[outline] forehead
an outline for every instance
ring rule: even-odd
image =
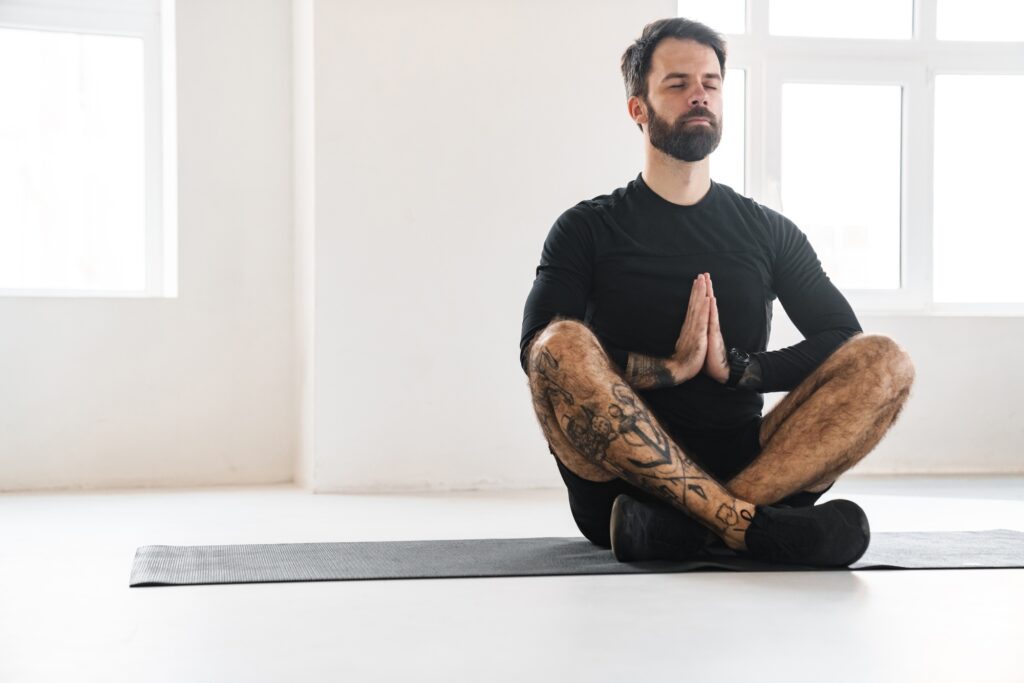
[[[721,76],[721,70],[716,53],[711,47],[692,40],[682,40],[674,38],[669,38],[660,41],[651,57],[651,67],[650,76],[653,83],[659,83],[668,73],[685,73],[691,75],[713,73]]]

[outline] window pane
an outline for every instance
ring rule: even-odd
[[[711,176],[715,181],[729,186],[741,194],[746,194],[744,181],[745,121],[745,71],[740,69],[727,69],[726,76],[723,82],[723,99],[722,136],[720,143],[709,159]]]
[[[1024,155],[1024,132],[1018,120],[1024,106],[1024,75],[938,75],[935,79],[934,213],[934,297],[936,302],[1024,302],[1024,277],[1021,273],[1020,255],[1024,249],[1024,218],[1020,210],[1021,182],[1020,160]],[[984,100],[983,117],[965,117],[965,110],[976,109],[970,102]]]
[[[847,38],[898,39],[911,39],[913,35],[913,0],[859,0],[855,3],[824,2],[820,0],[770,0],[769,11],[769,33],[777,35]]]
[[[1007,0],[939,0],[937,8],[937,38],[943,40],[1010,41],[1024,41],[1024,4]]]
[[[143,42],[138,38],[10,29],[0,29],[0,88],[4,103],[0,110],[0,289],[53,289],[143,290],[145,257]]]
[[[785,83],[782,90],[781,185],[782,213],[795,223],[808,237],[830,279],[840,288],[871,289],[898,289],[900,285],[901,114],[902,87],[890,85],[859,85]]]
[[[745,0],[677,0],[677,15],[689,19],[703,23],[717,32],[723,34],[745,34]]]

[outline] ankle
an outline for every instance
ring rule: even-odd
[[[745,532],[741,534],[728,533],[722,536],[722,539],[726,546],[735,551],[746,551],[747,549],[745,541]]]
[[[750,525],[756,512],[756,505],[743,501],[737,500],[735,505],[736,517],[720,534],[722,539],[728,547],[734,550],[743,551],[747,550],[745,539],[747,529]]]

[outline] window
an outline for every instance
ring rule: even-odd
[[[967,0],[885,0],[848,6],[871,20],[862,22],[837,4],[792,0],[746,0],[742,31],[723,31],[713,22],[723,9],[709,9],[710,3],[679,1],[680,13],[728,34],[728,73],[745,72],[745,126],[756,133],[745,138],[743,163],[724,161],[733,101],[726,97],[723,142],[711,159],[712,175],[718,181],[730,166],[744,168],[746,194],[792,219],[807,235],[830,277],[860,313],[1003,314],[1024,316],[1024,283],[1009,261],[1024,245],[1024,221],[1015,209],[1017,162],[1024,154],[1024,135],[1014,118],[1024,107],[1024,24],[1017,3]]]
[[[102,6],[81,2],[73,8],[44,0],[0,5],[0,85],[5,99],[0,119],[0,294],[15,296],[175,296],[173,222],[164,218],[163,153],[159,12],[156,3],[104,0]]]
[[[1011,0],[938,0],[937,15],[937,37],[941,40],[982,41],[1024,41],[1024,6],[1019,2]]]
[[[823,2],[819,0],[769,0],[769,33],[779,35],[832,38],[908,39],[912,37],[913,12],[913,0],[859,0],[855,2]]]
[[[1024,75],[947,75],[937,75],[935,85],[934,266],[934,293],[936,302],[957,302],[987,301],[1005,304],[1024,301],[1024,282],[1018,261],[1024,249],[1024,217],[1020,212],[1021,173],[1019,164],[1024,155],[1024,134],[1017,119],[1024,110]]]
[[[781,187],[781,208],[806,233],[831,281],[843,289],[898,289],[900,285],[900,152],[902,88],[892,85],[786,83],[782,87],[781,176],[785,181]]]
[[[690,18],[702,22],[722,34],[743,34],[746,30],[746,15],[745,0],[677,0],[677,12],[678,16]]]
[[[711,172],[715,180],[729,186],[741,194],[746,194],[744,153],[746,121],[745,72],[741,69],[730,69],[727,61],[726,77],[723,81],[723,103],[722,136],[719,145],[711,155],[709,160]]]

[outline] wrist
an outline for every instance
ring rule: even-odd
[[[732,389],[738,388],[742,379],[745,375],[747,370],[752,362],[752,356],[746,352],[731,346],[727,352],[727,358],[725,363],[726,369],[726,380],[724,383],[727,388]]]
[[[730,365],[727,358],[723,358],[719,364],[717,372],[711,375],[718,383],[725,385],[728,383],[730,376]]]
[[[678,385],[692,379],[693,374],[687,372],[687,366],[674,356],[667,360],[666,365],[670,371],[674,381]]]
[[[649,356],[629,351],[623,377],[630,386],[641,389],[657,389],[669,387],[680,383],[678,376],[679,370],[671,358]]]

